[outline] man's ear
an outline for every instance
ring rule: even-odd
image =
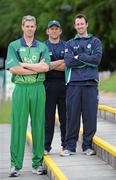
[[[62,33],[62,29],[60,29],[60,36]]]
[[[87,23],[87,28],[88,26],[88,21]]]
[[[46,32],[47,35],[49,35],[49,29],[47,29]]]
[[[76,29],[75,24],[74,22],[74,29]]]
[[[21,26],[22,30],[24,29],[23,26],[24,25]]]

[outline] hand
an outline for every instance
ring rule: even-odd
[[[44,58],[39,61],[41,62],[45,62],[45,59]]]
[[[20,66],[24,68],[26,64],[27,63],[21,63],[20,61]]]
[[[23,66],[23,63],[20,62],[20,65]]]
[[[27,69],[28,67],[26,66],[30,63],[20,63],[21,67],[22,67]]]
[[[78,59],[79,55],[75,55],[74,58],[76,61]]]
[[[42,60],[38,63],[42,65],[46,64],[45,61],[45,59],[40,59]]]

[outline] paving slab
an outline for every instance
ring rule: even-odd
[[[14,178],[9,178],[10,164],[10,154],[9,149],[10,151],[10,125],[6,124],[0,124],[0,180],[12,180],[12,179],[14,180]],[[48,180],[48,179],[47,175],[33,175],[31,171],[31,160],[32,154],[31,156],[30,146],[29,148],[27,144],[26,143],[25,154],[25,155],[23,167],[21,171],[21,175],[15,179],[20,180]]]

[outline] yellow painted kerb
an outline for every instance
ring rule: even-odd
[[[116,114],[116,108],[114,108],[104,105],[99,105],[98,108],[100,110],[102,110],[110,112]]]
[[[68,179],[63,173],[57,165],[52,159],[49,155],[45,155],[47,156],[44,156],[44,161],[45,163],[54,175],[55,176],[55,180],[68,180]],[[28,130],[27,133],[27,138],[30,144],[32,144],[32,137],[30,132]]]
[[[116,157],[116,147],[105,141],[97,136],[94,136],[93,141],[94,143],[103,149],[107,151],[105,152],[108,152],[114,156]],[[80,135],[84,134],[83,133],[83,131],[81,128],[80,130]]]

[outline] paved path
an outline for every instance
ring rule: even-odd
[[[108,120],[104,120],[101,118],[99,119],[98,120],[97,127],[97,131],[96,135],[97,135],[101,138],[114,146],[116,146],[116,121],[110,120],[112,121]]]
[[[51,156],[53,159],[61,169],[68,178],[70,180],[115,180],[116,178],[116,170],[114,170],[106,163],[96,156],[92,156],[90,157],[83,155],[82,151],[81,150],[81,144],[78,143],[77,150],[77,155],[72,156],[68,157],[61,157],[59,156],[60,148],[59,143],[60,145],[60,134],[59,129],[60,128],[56,127],[55,132],[55,134],[53,142],[53,148],[51,152]],[[5,179],[5,180],[9,179],[8,175],[9,175],[10,160],[9,155],[9,143],[10,137],[9,139],[10,130],[10,126],[8,125],[0,125],[0,180]],[[16,179],[19,179],[24,180],[28,179],[48,180],[47,176],[40,176],[32,175],[31,170],[31,153],[27,145],[26,147],[25,157],[24,164],[24,168],[22,169],[21,176]]]
[[[98,157],[96,156],[87,156],[83,155],[81,148],[81,144],[79,142],[77,145],[77,153],[78,154],[67,157],[63,157],[59,156],[60,148],[60,134],[58,126],[55,130],[55,134],[53,142],[53,148],[50,154],[50,155],[59,167],[68,178],[70,180],[116,180],[116,170],[115,170],[105,162]],[[115,138],[116,140],[116,135]]]
[[[115,170],[109,165],[98,157],[96,156],[91,156],[91,157],[83,155],[81,148],[81,143],[78,143],[77,146],[77,155],[72,156],[68,157],[61,157],[59,156],[60,148],[59,146],[60,142],[60,134],[58,126],[55,130],[55,133],[53,141],[53,148],[50,155],[64,173],[68,178],[70,180],[116,180],[116,170]],[[96,135],[108,142],[114,146],[116,146],[116,122],[114,121],[102,120],[104,119],[100,118],[98,120],[98,126]],[[99,104],[106,105],[116,108],[116,96],[107,95],[102,93],[100,93],[100,95]]]
[[[0,180],[12,180],[12,179],[14,180],[14,178],[9,178],[10,164],[9,148],[10,136],[10,125],[4,124],[5,125],[0,125]],[[22,168],[21,175],[15,179],[19,180],[48,180],[48,177],[44,175],[33,175],[31,171],[31,154],[30,149],[27,144],[26,146],[25,155],[23,170]]]
[[[53,141],[53,148],[51,152],[51,156],[56,163],[61,169],[68,178],[70,180],[116,180],[116,170],[115,170],[105,162],[96,156],[89,157],[84,155],[83,154],[81,150],[81,145],[82,144],[78,143],[77,147],[77,155],[72,156],[68,157],[61,157],[59,156],[60,148],[60,134],[59,129],[57,126],[55,130],[55,135]],[[5,180],[9,180],[10,161],[9,152],[10,132],[10,127],[11,126],[3,124],[5,125],[0,125],[0,180],[4,179]],[[116,146],[116,123],[112,121],[104,121],[103,119],[99,119],[98,122],[98,126],[97,135],[110,143],[115,146]],[[42,176],[32,175],[31,170],[31,154],[30,150],[27,145],[25,154],[24,165],[20,175],[17,179],[24,180],[28,179],[29,180],[33,179],[36,180],[48,180],[47,176]],[[106,96],[102,94],[100,94],[100,104],[109,105],[107,106],[115,107],[116,109],[116,97]]]

